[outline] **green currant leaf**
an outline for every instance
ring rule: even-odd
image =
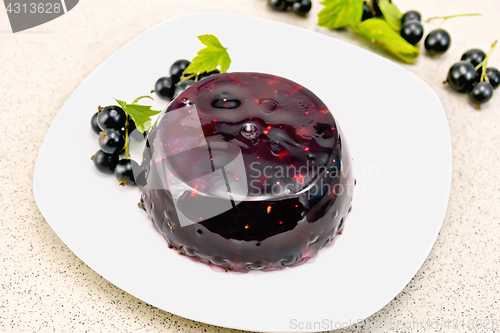
[[[202,44],[206,45],[206,48],[200,50],[189,66],[184,71],[183,73],[196,74],[213,71],[219,66],[221,74],[228,71],[231,61],[231,60],[227,51],[227,48],[223,47],[217,37],[210,34],[197,36]]]
[[[403,15],[400,11],[397,6],[387,0],[380,0],[379,3],[379,7],[385,19],[391,28],[398,32],[401,30],[401,19]]]
[[[344,27],[354,27],[361,21],[363,10],[363,0],[324,0],[320,3],[325,6],[318,14],[318,25],[332,29],[336,29]]]
[[[136,125],[136,127],[139,131],[143,133],[149,129],[152,125],[151,117],[161,112],[162,111],[151,110],[151,106],[132,104],[128,104],[123,101],[115,99],[117,102],[124,110],[133,120]]]
[[[384,19],[372,18],[361,22],[355,27],[353,29],[356,33],[371,41],[380,45],[401,60],[408,63],[412,63],[416,61],[416,57],[420,54],[418,48],[410,44],[400,36],[400,34],[394,31]]]

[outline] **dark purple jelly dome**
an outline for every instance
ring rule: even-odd
[[[170,189],[144,186],[142,190],[141,204],[170,245],[188,256],[229,269],[244,271],[250,269],[274,269],[305,261],[342,231],[344,219],[351,205],[354,182],[350,155],[332,114],[317,96],[299,84],[281,77],[259,73],[226,73],[209,77],[196,83],[178,96],[161,115],[148,138],[143,164],[146,168],[146,183],[152,184],[171,175],[158,175],[165,169],[160,164],[168,163],[168,169],[189,186],[182,192],[176,192],[174,201]],[[232,208],[203,220],[204,208],[223,206],[229,199],[213,194],[207,184],[191,181],[203,177],[211,182],[211,174],[236,159],[239,151],[243,157],[245,170],[225,174],[226,184],[244,174],[248,195],[239,203],[232,199]],[[198,132],[181,118],[169,117],[169,111],[188,110],[198,115],[202,127]],[[181,225],[177,209],[193,221],[202,220],[188,225]],[[209,156],[198,146],[203,139],[211,149]]]

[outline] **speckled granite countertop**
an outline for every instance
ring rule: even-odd
[[[302,19],[295,16],[271,11],[264,0],[225,0],[111,1],[83,0],[68,14],[46,24],[18,34],[11,34],[5,10],[0,9],[0,111],[3,125],[0,158],[0,261],[0,331],[5,332],[211,332],[228,330],[187,320],[150,306],[117,288],[97,274],[76,257],[54,233],[37,208],[32,194],[32,175],[40,145],[55,115],[77,86],[106,58],[132,38],[163,20],[190,11],[224,11],[253,15],[284,22],[315,30],[387,56],[373,46],[349,32],[327,30],[316,26],[316,14],[322,6],[316,0],[308,18]],[[403,291],[386,306],[367,320],[374,322],[423,322],[440,320],[439,331],[463,331],[444,328],[445,320],[500,319],[500,100],[500,96],[496,96],[478,112],[471,106],[466,95],[459,95],[442,84],[448,69],[468,49],[474,47],[487,49],[494,40],[500,37],[500,2],[496,0],[397,0],[401,10],[418,9],[426,17],[451,14],[480,12],[484,16],[449,20],[445,26],[453,37],[452,48],[438,60],[421,55],[416,65],[401,65],[428,83],[436,92],[443,104],[450,127],[453,147],[453,178],[449,206],[441,231],[431,253],[419,271]],[[381,329],[376,331],[436,331],[426,325],[423,329]],[[492,56],[490,64],[500,68],[500,49]],[[60,167],[72,167],[63,158]],[[426,24],[427,32],[439,24]]]

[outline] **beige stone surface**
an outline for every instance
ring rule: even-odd
[[[114,286],[85,265],[55,234],[43,217],[35,204],[32,191],[32,176],[37,155],[45,134],[58,111],[77,86],[105,59],[132,38],[158,23],[181,13],[196,11],[224,11],[258,16],[311,29],[388,56],[352,33],[343,31],[331,31],[316,26],[316,15],[322,6],[315,0],[309,17],[304,19],[288,14],[274,12],[267,7],[265,0],[105,0],[82,0],[71,12],[51,22],[24,32],[12,35],[5,10],[0,9],[0,113],[2,122],[0,161],[0,332],[227,332],[231,330],[203,324],[178,317],[146,304]],[[443,320],[500,319],[500,94],[478,112],[471,106],[466,95],[460,95],[442,84],[448,69],[468,49],[474,47],[485,49],[500,36],[500,0],[394,0],[402,10],[417,9],[426,17],[462,13],[483,13],[482,17],[461,18],[447,21],[444,26],[451,33],[453,40],[450,51],[437,60],[422,54],[415,65],[401,65],[428,83],[436,92],[443,104],[450,127],[453,147],[453,178],[449,206],[441,231],[431,253],[419,271],[400,294],[368,320],[372,322],[423,322],[441,320],[439,331],[469,331],[446,329]],[[491,58],[490,64],[500,68],[500,48]],[[64,168],[71,167],[71,162],[62,159],[54,162]],[[381,329],[376,331],[418,332],[414,329]],[[427,32],[437,27],[438,23],[425,24]],[[436,331],[425,326],[420,332]]]

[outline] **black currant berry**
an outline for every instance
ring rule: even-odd
[[[171,78],[174,84],[178,83],[184,71],[189,65],[191,63],[189,60],[182,59],[175,61],[171,66],[169,72]]]
[[[472,49],[467,51],[462,55],[461,60],[470,62],[475,66],[476,66],[484,60],[486,56],[484,52],[482,50],[478,49]]]
[[[401,36],[409,43],[413,45],[417,43],[422,39],[424,31],[423,32],[423,27],[421,23],[417,21],[409,21],[403,25],[400,32]]]
[[[362,21],[369,19],[373,17],[373,14],[369,6],[365,1],[363,4],[363,10]]]
[[[161,77],[156,81],[155,86],[155,93],[162,99],[167,100],[171,100],[173,97],[175,90],[175,85],[171,77]]]
[[[176,97],[186,89],[195,83],[195,81],[191,80],[186,80],[178,83],[175,91],[174,98]]]
[[[290,4],[288,1],[282,0],[268,0],[268,3],[271,8],[277,11],[286,11],[288,8]]]
[[[401,19],[401,25],[403,25],[407,22],[412,21],[421,21],[421,17],[420,13],[414,10],[410,10],[403,15]]]
[[[485,81],[482,81],[477,83],[470,92],[469,95],[472,102],[477,104],[481,104],[485,103],[490,100],[493,95],[493,90],[494,90],[493,86],[489,83]]]
[[[217,69],[214,70],[210,72],[205,72],[198,75],[198,81],[200,81],[205,78],[213,75],[220,74],[220,71]]]
[[[133,160],[129,159],[122,159],[118,161],[118,162],[114,171],[115,176],[119,182],[120,186],[129,185],[135,185],[135,176],[141,174],[141,168],[138,163]]]
[[[94,164],[97,169],[98,170],[103,173],[112,174],[114,171],[119,159],[119,155],[117,154],[110,154],[105,152],[101,150],[98,150],[91,158],[91,159],[94,163]]]
[[[427,36],[425,40],[425,47],[427,51],[430,55],[438,55],[442,54],[448,50],[451,44],[451,37],[447,31],[443,29],[437,29],[430,32]]]
[[[474,66],[469,62],[464,61],[460,61],[452,66],[448,72],[447,81],[452,89],[459,92],[465,92],[471,89],[476,77],[476,71]]]
[[[123,128],[125,124],[126,120],[126,114],[124,110],[119,106],[111,105],[99,110],[97,120],[98,126],[103,130],[110,129],[114,129],[118,130]]]
[[[310,0],[299,0],[293,4],[292,9],[293,12],[298,15],[304,15],[306,14],[311,10],[312,4]]]
[[[97,122],[98,112],[97,112],[92,116],[91,121],[91,126],[94,132],[98,134],[103,130],[99,127],[99,126]]]
[[[499,85],[500,87],[500,72],[498,69],[490,67],[486,69],[486,74],[490,83],[493,87],[495,90]]]
[[[103,131],[99,135],[99,144],[102,150],[107,153],[111,154],[115,154],[120,152],[124,148],[125,142],[124,134],[120,131],[112,129],[108,129]]]

